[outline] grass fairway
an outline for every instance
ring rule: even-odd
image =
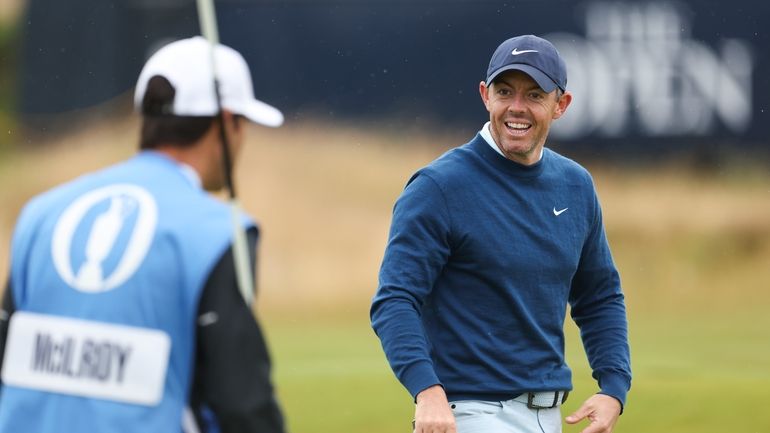
[[[631,323],[634,381],[627,408],[615,431],[630,433],[668,432],[686,433],[770,432],[770,418],[764,407],[770,385],[770,344],[770,322],[765,315],[731,314],[709,320],[699,315],[680,317],[637,318]],[[407,431],[414,410],[407,393],[390,373],[379,346],[366,321],[323,317],[307,317],[290,320],[285,316],[265,318],[276,367],[275,376],[292,432],[392,432]],[[568,324],[568,358],[573,369],[575,389],[563,411],[565,415],[596,390],[573,325]],[[579,432],[583,428],[565,425],[564,432]]]
[[[390,373],[376,339],[368,327],[367,320],[340,320],[327,318],[305,319],[290,322],[277,318],[269,321],[268,337],[272,346],[276,369],[275,376],[291,430],[295,432],[372,432],[383,433],[407,430],[413,411],[408,395]]]
[[[386,239],[392,205],[410,174],[452,145],[460,144],[469,137],[404,130],[379,132],[369,129],[307,124],[290,124],[279,130],[254,129],[238,165],[237,179],[242,205],[262,223],[258,313],[268,337],[275,364],[275,381],[292,433],[409,432],[414,408],[407,393],[393,377],[368,322],[369,301],[376,288],[378,270]],[[634,379],[626,410],[617,428],[617,433],[681,433],[770,432],[770,413],[764,407],[770,395],[770,175],[765,167],[729,166],[704,174],[674,166],[639,168],[588,165],[597,183],[609,239],[624,285],[629,311]],[[137,135],[135,122],[123,122],[113,128],[93,127],[31,151],[5,153],[0,163],[0,279],[6,278],[11,227],[22,204],[32,195],[79,174],[133,154]],[[567,355],[574,372],[574,390],[564,410],[565,415],[596,390],[573,323],[567,321]],[[581,431],[582,427],[564,426],[565,433]]]

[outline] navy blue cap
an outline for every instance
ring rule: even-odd
[[[486,83],[488,86],[501,73],[510,70],[519,70],[531,76],[543,90],[549,93],[558,87],[563,91],[566,89],[567,79],[566,65],[556,49],[549,41],[533,35],[523,35],[508,39],[499,45],[492,56],[488,67]]]

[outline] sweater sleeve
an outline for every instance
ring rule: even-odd
[[[424,329],[420,318],[422,306],[449,257],[450,249],[449,240],[450,220],[444,196],[436,183],[427,175],[418,173],[409,183],[395,205],[389,238],[379,276],[379,286],[371,306],[370,315],[372,326],[381,341],[384,352],[396,376],[413,397],[423,390],[440,382],[434,370]]]
[[[594,377],[598,382],[602,394],[610,395],[624,405],[631,381],[630,355],[625,304],[618,273],[612,258],[603,225],[600,205],[594,192],[594,218],[583,248],[578,268],[572,282],[570,294],[571,316],[580,329],[582,340]]]

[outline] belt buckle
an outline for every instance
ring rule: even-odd
[[[549,406],[542,406],[534,403],[534,399],[537,393],[531,392],[527,393],[527,407],[531,409],[548,409],[556,407],[560,403],[564,403],[566,400],[569,393],[568,391],[564,391],[560,402],[559,397],[560,391],[555,391],[554,396],[553,403]]]

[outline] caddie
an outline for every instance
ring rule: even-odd
[[[1,324],[3,351],[0,432],[70,433],[167,432],[236,432],[283,433],[284,420],[272,386],[269,352],[259,326],[237,285],[233,262],[233,223],[229,206],[208,194],[226,185],[220,129],[224,127],[230,152],[236,159],[247,132],[246,120],[270,127],[280,126],[284,118],[278,110],[254,98],[249,67],[239,52],[219,44],[215,49],[216,63],[223,73],[219,77],[222,113],[220,123],[211,62],[211,44],[199,36],[170,43],[151,56],[140,73],[135,92],[135,104],[142,117],[140,152],[126,161],[80,177],[33,198],[22,210],[12,238],[10,275],[5,292]],[[242,214],[239,228],[246,231],[251,254],[254,258],[259,229],[251,218]]]

